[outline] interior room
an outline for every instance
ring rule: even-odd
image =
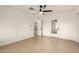
[[[21,53],[79,53],[79,6],[77,5],[0,5],[0,53],[18,53],[16,52]]]

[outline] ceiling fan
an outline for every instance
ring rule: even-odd
[[[38,12],[42,14],[43,15],[45,14],[43,13],[49,12],[53,12],[53,10],[48,10],[44,9],[48,6],[46,5],[39,5],[39,9],[37,10],[32,7],[29,8],[29,10],[37,11]]]

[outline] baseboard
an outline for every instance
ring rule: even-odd
[[[0,46],[4,46],[15,42],[20,41],[26,39],[33,37],[35,36],[33,35],[29,35],[27,36],[16,38],[14,38],[10,40],[11,39],[7,40],[4,40],[0,41]],[[59,39],[70,40],[70,39],[59,38]],[[75,40],[71,40],[74,41],[78,43],[79,43],[79,40],[78,42]],[[49,36],[43,35],[47,37],[51,37],[53,36]],[[54,37],[57,38],[59,37]]]
[[[79,43],[79,40],[75,39],[77,40],[68,39],[57,37],[53,37],[56,38],[65,40],[69,40],[74,41],[78,43]],[[53,36],[42,35],[47,37],[51,37]]]
[[[6,40],[2,40],[0,43],[0,47],[3,46],[13,43],[19,41],[26,39],[33,37],[35,36],[33,35],[29,35],[31,36],[19,37],[15,38]]]

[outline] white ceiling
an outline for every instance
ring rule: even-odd
[[[79,6],[77,5],[47,5],[46,9],[50,9],[54,11],[51,13],[60,13],[70,11],[77,9]],[[13,8],[18,10],[22,10],[27,12],[31,12],[33,10],[29,10],[30,7],[32,7],[36,10],[39,10],[39,5],[8,5],[8,7]],[[1,7],[1,6],[0,5],[0,7]]]
[[[52,9],[53,11],[53,13],[59,13],[69,11],[74,10],[79,6],[75,5],[47,5],[46,9]],[[20,10],[24,10],[28,12],[32,11],[28,9],[31,7],[32,7],[37,10],[39,10],[39,5],[12,5],[14,6],[9,6],[15,8],[16,8]]]

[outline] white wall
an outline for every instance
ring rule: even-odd
[[[25,11],[14,9],[16,8],[11,8],[7,6],[0,6],[0,46],[4,45],[17,41],[27,38],[35,36],[32,34],[34,34],[33,29],[34,31],[34,27],[33,27],[35,19],[36,20],[38,20],[36,16],[34,16],[29,13]],[[58,14],[53,14],[49,16],[49,15],[45,17],[39,19],[39,20],[42,19],[43,19],[44,24],[43,25],[43,33],[45,36],[49,36],[54,37],[61,38],[65,39],[74,40],[76,41],[77,37],[77,13],[74,11],[68,11],[70,12],[66,12]],[[53,19],[58,19],[58,23],[57,24],[59,28],[58,33],[59,34],[52,34],[51,31],[51,20],[55,20]]]
[[[58,14],[53,14],[49,17],[44,19],[43,23],[44,22],[43,27],[44,31],[43,29],[43,34],[46,36],[48,36],[60,38],[72,40],[75,40],[76,42],[77,38],[77,13],[74,11],[68,11],[70,12],[66,12]],[[53,19],[58,19],[57,27],[59,27],[58,34],[52,34],[51,31],[51,20],[55,20]]]
[[[32,15],[27,12],[23,11],[8,7],[9,6],[0,6],[0,46],[5,45],[9,43],[10,43],[21,40],[26,38],[33,37],[34,32],[32,31],[34,30],[33,27],[34,20],[33,15]]]

